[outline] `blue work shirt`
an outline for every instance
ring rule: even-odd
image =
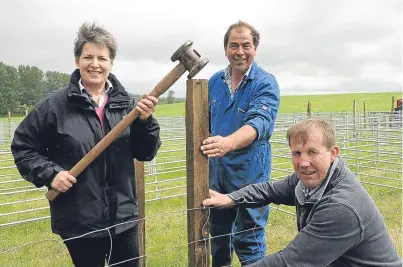
[[[236,90],[232,96],[225,81],[225,75],[224,71],[219,71],[212,76],[209,81],[209,93],[210,131],[212,136],[227,136],[232,134],[245,125],[249,125],[255,129],[257,134],[257,139],[247,147],[234,151],[228,153],[223,157],[210,160],[210,182],[213,189],[219,189],[215,183],[224,176],[228,176],[227,181],[222,181],[220,186],[228,187],[224,190],[218,190],[224,193],[231,192],[233,189],[240,188],[251,183],[267,181],[270,175],[271,155],[269,139],[273,133],[275,120],[278,112],[280,94],[278,85],[274,76],[266,72],[254,62],[253,62],[245,82]]]

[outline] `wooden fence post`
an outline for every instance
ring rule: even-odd
[[[396,97],[392,96],[392,100],[391,111],[389,118],[389,127],[393,127],[394,113],[395,112],[394,109],[395,98]]]
[[[394,113],[394,105],[395,99],[393,95],[392,97],[392,102],[391,109],[391,113]]]
[[[145,187],[144,162],[142,162],[135,160],[135,169],[136,185],[138,198],[139,212],[138,233],[139,255],[139,267],[146,267],[146,256],[145,258],[146,253],[145,242],[146,242],[145,235],[146,235],[145,228]]]
[[[311,118],[311,103],[312,102],[308,101],[307,110],[307,114],[308,118]]]
[[[187,171],[187,204],[188,212],[187,216],[188,226],[188,267],[202,267],[209,266],[210,258],[208,236],[209,238],[208,223],[208,212],[196,209],[201,206],[202,201],[208,197],[208,160],[203,154],[200,149],[203,140],[209,136],[208,101],[208,85],[207,80],[187,80],[186,103],[186,139]]]

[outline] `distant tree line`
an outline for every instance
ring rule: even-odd
[[[67,85],[70,79],[70,74],[61,73],[56,71],[44,71],[35,66],[23,65],[18,66],[17,68],[0,62],[0,115],[6,115],[9,111],[13,114],[25,114],[25,110],[31,110],[38,102],[49,94]],[[159,104],[167,104],[179,102],[185,102],[184,98],[175,98],[174,95],[175,91],[169,90],[166,96],[159,97]],[[139,99],[142,95],[134,95]]]
[[[0,62],[0,114],[5,115],[9,111],[14,114],[24,114],[27,109],[29,110],[48,94],[68,84],[71,75],[54,71],[49,71],[45,72],[38,68],[39,67],[21,65],[16,68]]]
[[[185,102],[185,98],[178,97],[174,97],[175,92],[172,90],[168,90],[168,92],[158,98],[159,100],[159,105],[162,104],[168,104]],[[139,99],[143,96],[139,94],[134,94],[134,97],[137,99]]]

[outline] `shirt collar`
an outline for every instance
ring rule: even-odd
[[[231,83],[231,76],[232,68],[230,64],[223,70],[224,74],[224,77],[225,81]],[[248,69],[243,76],[241,80],[248,78],[250,72],[253,64],[253,61],[252,63]]]
[[[85,93],[86,94],[90,96],[92,96],[92,94],[84,87],[82,83],[82,79],[80,78],[78,83],[81,94]],[[104,94],[108,94],[113,90],[113,86],[109,79],[107,79],[106,82],[104,93]]]

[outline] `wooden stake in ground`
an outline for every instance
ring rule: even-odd
[[[202,267],[209,266],[210,256],[209,251],[210,251],[208,239],[209,235],[208,226],[208,210],[201,211],[197,209],[201,206],[202,201],[208,197],[208,191],[209,187],[208,178],[208,160],[203,154],[200,149],[203,140],[209,136],[208,101],[208,86],[207,80],[187,80],[186,107],[186,130],[187,190],[188,226],[188,267]]]
[[[394,111],[394,103],[395,101],[394,96],[392,96],[392,100],[391,113],[395,112]]]
[[[146,234],[145,229],[145,184],[144,177],[145,179],[144,170],[144,162],[142,162],[135,160],[135,170],[136,182],[138,201],[139,208],[139,212],[138,233],[139,255],[140,256],[139,261],[139,267],[146,267],[146,256],[145,258],[146,253],[145,244],[146,240],[145,235]]]

